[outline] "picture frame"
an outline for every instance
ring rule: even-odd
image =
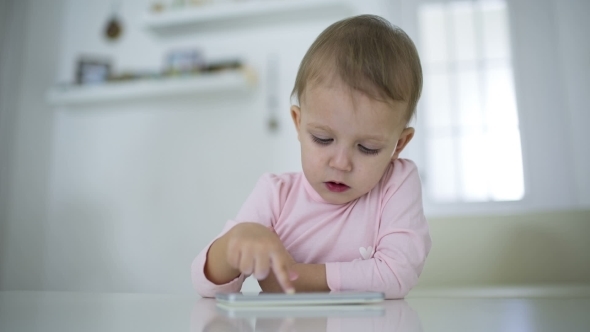
[[[112,62],[108,58],[88,57],[80,57],[76,63],[76,69],[75,82],[80,85],[99,84],[107,82],[112,73]]]

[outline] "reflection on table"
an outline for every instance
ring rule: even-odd
[[[192,312],[191,323],[191,332],[205,332],[230,331],[234,332],[299,331],[361,331],[365,332],[382,331],[422,331],[420,320],[417,314],[405,300],[388,300],[378,304],[357,305],[309,306],[289,306],[266,308],[247,307],[230,309],[217,307],[215,301],[211,299],[201,299],[196,302]]]

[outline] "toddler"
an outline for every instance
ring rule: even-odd
[[[388,299],[403,298],[418,281],[431,245],[428,227],[423,211],[420,179],[414,162],[397,157],[414,136],[414,129],[408,126],[421,93],[422,75],[419,57],[412,41],[403,31],[377,16],[361,15],[336,22],[323,31],[311,46],[301,62],[292,95],[294,102],[290,110],[301,148],[302,173],[263,174],[235,218],[227,222],[221,234],[196,257],[192,265],[192,282],[202,297],[212,297],[218,292],[239,292],[245,278],[251,274],[256,278],[264,292],[363,291],[382,291]]]

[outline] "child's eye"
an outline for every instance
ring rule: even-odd
[[[312,140],[317,143],[322,145],[326,145],[330,144],[333,140],[334,139],[322,139],[317,137],[313,135],[312,136]]]
[[[375,155],[379,153],[381,151],[378,149],[369,149],[361,145],[359,145],[359,150],[363,153],[369,155]]]

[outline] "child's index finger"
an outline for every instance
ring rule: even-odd
[[[295,290],[290,278],[289,273],[287,266],[283,263],[281,259],[274,258],[272,261],[272,268],[276,278],[280,285],[283,290],[288,294],[294,294]]]
[[[289,277],[288,271],[287,271],[286,267],[282,266],[284,267],[278,269],[278,273],[275,269],[275,274],[278,281],[285,293],[290,294],[294,294],[295,290]]]

